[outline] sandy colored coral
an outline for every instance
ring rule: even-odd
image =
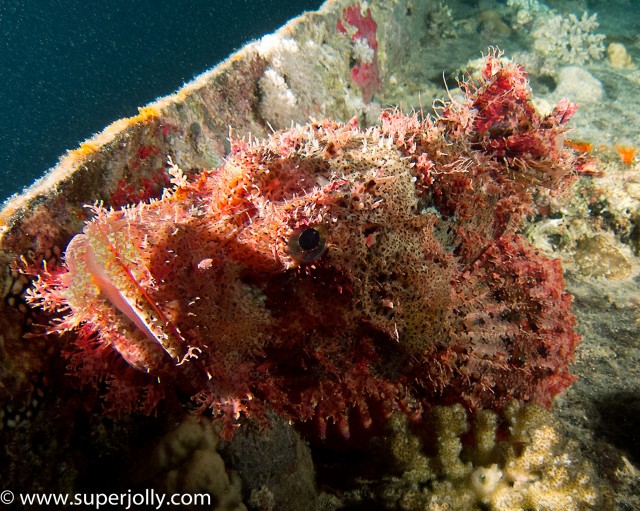
[[[167,495],[174,494],[207,494],[211,496],[209,509],[220,511],[246,511],[241,495],[241,481],[236,473],[226,469],[224,461],[218,452],[219,436],[209,421],[199,419],[188,415],[177,427],[170,431],[160,440],[146,459],[138,468],[137,483],[146,486],[150,484]]]
[[[635,66],[631,57],[623,44],[614,42],[609,44],[607,48],[607,55],[608,61],[611,66],[615,68],[622,69],[626,68],[629,69],[635,69]]]
[[[521,406],[513,402],[505,410],[506,424],[502,424],[495,412],[483,411],[470,424],[464,410],[458,405],[434,408],[427,419],[432,423],[431,435],[423,435],[426,443],[433,443],[434,455],[425,454],[422,441],[410,431],[407,419],[399,415],[393,417],[390,423],[392,433],[390,450],[401,475],[390,479],[380,493],[390,509],[441,511],[471,511],[475,510],[508,511],[530,510],[535,511],[582,511],[597,508],[602,502],[598,480],[590,464],[583,459],[576,442],[564,439],[550,412],[534,405]],[[507,432],[498,432],[506,426]]]
[[[565,16],[554,11],[550,11],[535,19],[532,33],[534,50],[544,57],[543,72],[553,75],[557,66],[563,64],[580,65],[603,58],[604,53],[604,35],[594,32],[598,28],[597,15],[584,12],[581,17],[571,14]]]
[[[535,18],[548,12],[549,8],[538,0],[507,0],[506,6],[513,11],[513,22],[516,28],[524,27],[531,24]]]
[[[259,83],[261,93],[260,112],[263,118],[275,129],[290,127],[292,122],[306,122],[309,115],[318,115],[322,113],[326,93],[322,83],[314,83],[313,88],[308,85],[315,81],[316,67],[321,65],[322,60],[328,58],[321,47],[312,41],[307,41],[302,47],[292,39],[268,35],[261,39],[256,47],[260,56],[269,63]]]

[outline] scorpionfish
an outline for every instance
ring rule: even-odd
[[[428,406],[458,402],[470,410],[499,409],[512,399],[547,404],[574,381],[568,367],[579,339],[559,263],[536,250],[519,231],[536,208],[533,200],[562,192],[587,165],[564,143],[565,125],[577,107],[565,99],[546,117],[535,110],[523,68],[489,54],[479,79],[461,83],[461,97],[442,103],[432,118],[384,110],[378,125],[366,128],[325,120],[275,133],[265,140],[233,140],[231,153],[220,168],[186,176],[173,166],[173,184],[161,198],[114,210],[94,205],[92,220],[69,242],[61,267],[42,271],[30,293],[30,302],[59,317],[50,324],[52,333],[73,333],[67,352],[70,369],[86,383],[101,385],[106,409],[120,413],[136,410],[151,412],[169,395],[188,401],[220,420],[229,434],[243,417],[264,418],[267,411],[312,428],[321,439],[331,430],[345,438],[380,421],[398,409],[417,418]]]

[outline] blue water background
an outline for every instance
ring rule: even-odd
[[[0,0],[0,201],[30,184],[52,166],[67,149],[71,149],[118,118],[135,115],[138,107],[176,90],[195,76],[220,61],[249,41],[271,32],[303,11],[318,9],[322,0],[189,0],[185,1],[131,0],[90,1],[82,0]]]

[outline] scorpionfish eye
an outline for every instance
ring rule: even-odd
[[[288,242],[288,251],[292,258],[302,263],[310,263],[316,260],[322,256],[326,250],[327,244],[326,229],[322,226],[305,226],[294,231]]]

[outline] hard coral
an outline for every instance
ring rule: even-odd
[[[578,338],[559,263],[539,254],[517,231],[532,208],[532,194],[565,189],[582,164],[563,143],[565,125],[576,107],[563,101],[550,116],[541,117],[532,106],[524,71],[491,53],[480,82],[463,84],[466,100],[444,104],[439,118],[422,120],[390,111],[383,115],[381,125],[364,130],[326,120],[276,133],[264,142],[235,140],[226,164],[189,181],[173,168],[174,187],[161,199],[116,211],[94,208],[95,217],[67,247],[64,267],[41,275],[31,292],[31,302],[63,315],[51,332],[77,331],[76,345],[70,349],[73,371],[89,383],[108,378],[107,399],[114,411],[151,410],[162,397],[190,395],[224,421],[227,433],[241,416],[263,417],[268,408],[295,422],[310,421],[321,438],[331,422],[345,438],[355,426],[365,428],[399,408],[416,417],[425,406],[458,402],[471,409],[501,408],[511,399],[547,403],[574,380],[568,369]]]
[[[247,511],[246,506],[242,502],[240,478],[237,473],[228,469],[219,453],[220,445],[220,438],[213,425],[208,421],[188,415],[179,425],[162,437],[154,447],[146,455],[136,469],[133,476],[136,484],[157,489],[166,495],[181,494],[196,494],[203,506],[191,508],[203,509],[208,504],[207,509],[218,511]]]
[[[559,64],[568,64],[581,66],[594,60],[600,60],[603,56],[605,51],[604,42],[605,36],[594,32],[599,26],[596,13],[590,16],[585,11],[579,19],[575,14],[565,15],[550,11],[535,19],[534,26],[532,30],[533,48],[544,60],[542,71],[552,75]]]
[[[590,509],[608,509],[604,496],[607,486],[595,473],[590,463],[585,460],[576,442],[565,439],[549,412],[535,405],[521,406],[514,401],[505,407],[506,424],[501,424],[495,412],[483,411],[471,423],[460,405],[432,408],[426,416],[436,446],[424,445],[419,437],[411,433],[406,418],[396,415],[389,421],[389,448],[392,465],[399,474],[385,480],[378,491],[387,509],[462,510],[512,511],[523,510],[542,511],[559,510],[584,511]]]

